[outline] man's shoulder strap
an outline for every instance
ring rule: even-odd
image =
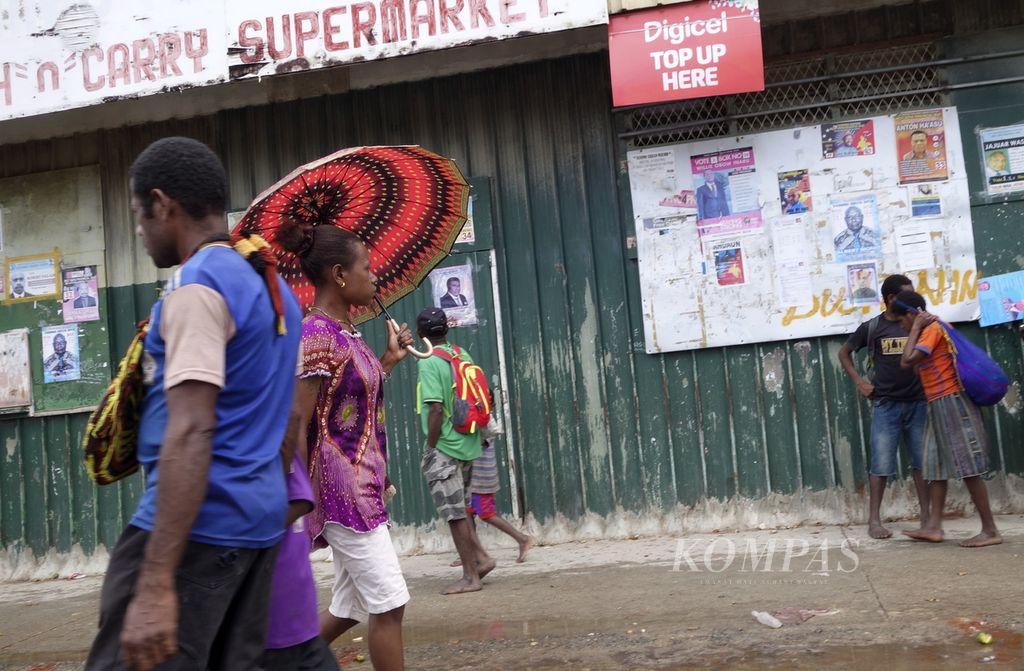
[[[434,354],[447,361],[452,362],[454,358],[460,357],[462,353],[460,348],[451,342],[450,345],[454,354],[449,353],[440,347],[434,347],[433,352]]]
[[[869,350],[869,356],[873,359],[875,351],[875,337],[880,321],[883,318],[883,314],[879,314],[869,321],[867,335],[867,343]]]

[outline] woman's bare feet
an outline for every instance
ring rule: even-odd
[[[944,535],[942,530],[929,529],[925,528],[918,528],[920,529],[909,530],[905,530],[901,533],[915,540],[936,543],[942,542]]]
[[[960,547],[971,548],[978,548],[1001,544],[1003,540],[997,531],[983,531],[975,536],[965,540],[960,543]]]
[[[519,543],[519,554],[516,560],[516,563],[523,563],[527,560],[527,555],[532,548],[536,540],[531,536],[526,536],[524,540]]]

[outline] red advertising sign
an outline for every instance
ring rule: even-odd
[[[611,18],[609,40],[613,102],[616,107],[764,90],[764,74],[758,4],[758,0],[699,0],[670,6],[618,15]]]

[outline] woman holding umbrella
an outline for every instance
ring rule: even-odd
[[[296,229],[292,245],[283,234],[278,240],[298,256],[303,270],[316,289],[313,305],[303,323],[301,373],[294,400],[307,433],[299,444],[300,456],[309,466],[317,506],[308,520],[315,547],[331,546],[336,572],[330,607],[321,613],[321,637],[330,642],[359,622],[368,620],[370,654],[376,671],[399,669],[404,667],[401,624],[409,594],[388,530],[388,514],[382,498],[387,470],[386,436],[384,426],[384,385],[394,367],[405,357],[414,340],[404,323],[399,330],[390,327],[386,351],[378,359],[350,319],[353,308],[370,305],[377,289],[366,246],[356,235],[336,227],[319,226],[304,234]]]
[[[348,148],[301,166],[255,199],[236,228],[261,234],[273,245],[280,272],[309,313],[303,323],[303,352],[295,402],[304,429],[298,454],[309,466],[317,507],[307,521],[315,545],[332,547],[336,573],[331,605],[320,617],[322,639],[332,641],[359,621],[369,620],[369,649],[376,671],[403,669],[401,621],[409,594],[388,531],[389,518],[383,499],[387,461],[383,390],[392,369],[409,353],[424,359],[432,350],[414,351],[410,332],[390,318],[386,306],[411,293],[450,252],[467,219],[470,187],[453,161],[416,146]],[[390,325],[386,351],[379,359],[362,338],[355,325],[374,317],[380,311]]]

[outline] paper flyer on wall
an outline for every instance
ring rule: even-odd
[[[59,325],[57,326],[46,326],[41,329],[42,341],[42,360],[45,384],[77,380],[81,378],[79,334],[77,325]]]
[[[924,183],[907,186],[910,214],[911,218],[918,219],[941,218],[944,211],[941,187],[940,183]]]
[[[1024,318],[1024,270],[984,278],[978,281],[978,291],[981,313],[980,322],[982,327],[1014,321]]]
[[[807,226],[803,218],[796,217],[781,219],[774,221],[771,228],[772,244],[775,263],[787,263],[802,262],[807,260]]]
[[[823,159],[843,158],[861,156],[872,156],[875,152],[875,143],[873,121],[869,120],[860,120],[821,125],[822,155]]]
[[[473,244],[476,242],[474,218],[473,217],[473,198],[470,198],[467,205],[467,219],[460,234],[457,238],[455,244]]]
[[[705,237],[761,228],[763,223],[758,198],[758,186],[754,152],[751,147],[691,156],[691,168],[697,204],[698,228],[701,236]]]
[[[982,146],[984,164],[986,193],[993,195],[1024,191],[1024,123],[1001,127],[981,129],[979,133]]]
[[[894,124],[896,147],[898,159],[898,180],[900,184],[929,181],[942,181],[949,177],[943,114],[941,109],[898,114],[894,116]]]
[[[450,327],[472,326],[477,324],[477,315],[475,301],[475,293],[473,283],[472,266],[468,263],[461,266],[441,268],[433,270],[429,276],[431,284],[434,306],[444,310]]]
[[[657,203],[676,196],[676,173],[675,150],[671,148],[653,148],[629,152],[627,159],[630,181],[640,198],[634,198],[635,215],[642,216],[660,213]]]
[[[873,169],[866,168],[856,170],[846,173],[835,174],[833,178],[833,190],[836,194],[872,190],[874,173]]]
[[[878,274],[877,267],[874,262],[849,264],[846,269],[848,303],[855,305],[874,305],[879,303]]]
[[[746,283],[742,243],[738,238],[724,241],[715,241],[711,246],[711,253],[717,282],[719,286],[738,286]]]
[[[813,211],[813,204],[808,169],[781,172],[777,174],[782,215],[795,215],[807,213]]]
[[[934,253],[929,222],[913,220],[901,221],[894,225],[894,241],[898,259],[900,272],[905,273],[913,271],[932,269],[935,265]]]
[[[8,288],[7,299],[11,301],[33,300],[39,298],[52,298],[57,297],[57,269],[55,256],[12,258],[7,261]]]
[[[775,266],[777,293],[780,306],[784,308],[805,306],[813,303],[814,288],[811,279],[810,264],[804,261],[776,263],[776,268]]]
[[[830,219],[835,261],[841,263],[879,258],[882,252],[877,200],[874,193],[848,196],[834,197],[830,200]]]
[[[29,406],[32,401],[32,386],[28,329],[17,330],[0,333],[0,408],[5,409]]]
[[[100,319],[99,309],[97,265],[66,268],[62,270],[62,310],[65,324],[95,321]]]

